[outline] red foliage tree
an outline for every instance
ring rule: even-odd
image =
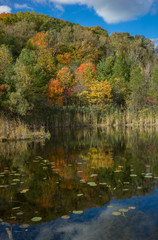
[[[88,81],[90,80],[95,79],[96,75],[96,66],[95,68],[94,64],[90,63],[84,63],[82,64],[77,68],[75,72],[76,72],[76,76],[78,80],[81,79],[85,79],[83,80]]]

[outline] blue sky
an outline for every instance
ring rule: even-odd
[[[42,13],[47,14],[54,17],[61,18],[65,20],[73,22],[78,23],[84,26],[94,26],[98,25],[105,29],[107,29],[109,33],[118,32],[129,32],[133,35],[137,34],[146,36],[151,39],[158,39],[158,0],[93,0],[0,0],[0,12],[10,12],[15,13],[21,11],[33,11]]]

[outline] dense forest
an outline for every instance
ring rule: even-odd
[[[30,115],[33,113],[52,111],[53,108],[82,108],[106,111],[109,109],[121,109],[121,111],[128,110],[133,113],[151,111],[156,112],[158,107],[158,59],[156,50],[153,42],[149,39],[141,35],[131,36],[128,32],[122,33],[114,33],[109,35],[107,31],[98,26],[94,27],[85,27],[46,15],[32,12],[20,12],[15,14],[0,14],[0,111],[14,114],[20,116]]]

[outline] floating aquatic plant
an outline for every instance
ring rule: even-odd
[[[87,184],[90,186],[96,186],[98,185],[94,182],[88,182]]]
[[[83,210],[75,210],[74,209],[73,214],[82,214],[83,212]]]
[[[36,222],[43,220],[42,219],[42,217],[33,217],[31,220],[31,221]]]
[[[131,177],[137,177],[137,174],[130,174]]]
[[[112,212],[112,215],[118,216],[122,214],[119,212]]]
[[[60,218],[65,219],[69,219],[71,217],[68,215],[64,215]]]
[[[76,195],[79,197],[84,195],[81,193]]]

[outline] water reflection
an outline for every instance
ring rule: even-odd
[[[158,151],[157,146],[158,138],[157,131],[150,129],[139,131],[126,130],[118,131],[110,129],[100,129],[65,130],[65,131],[59,129],[53,132],[51,141],[29,142],[20,142],[0,143],[0,221],[2,222],[0,226],[0,239],[9,239],[9,235],[16,239],[74,239],[116,239],[116,235],[121,237],[117,239],[147,239],[153,234],[153,240],[157,233],[155,229],[158,225],[156,220],[158,216],[157,212],[158,208],[156,202],[158,197],[157,193],[158,175]],[[139,229],[137,222],[141,223]],[[129,232],[134,235],[129,236]],[[39,216],[42,220],[38,220]],[[32,219],[36,217],[35,221]]]

